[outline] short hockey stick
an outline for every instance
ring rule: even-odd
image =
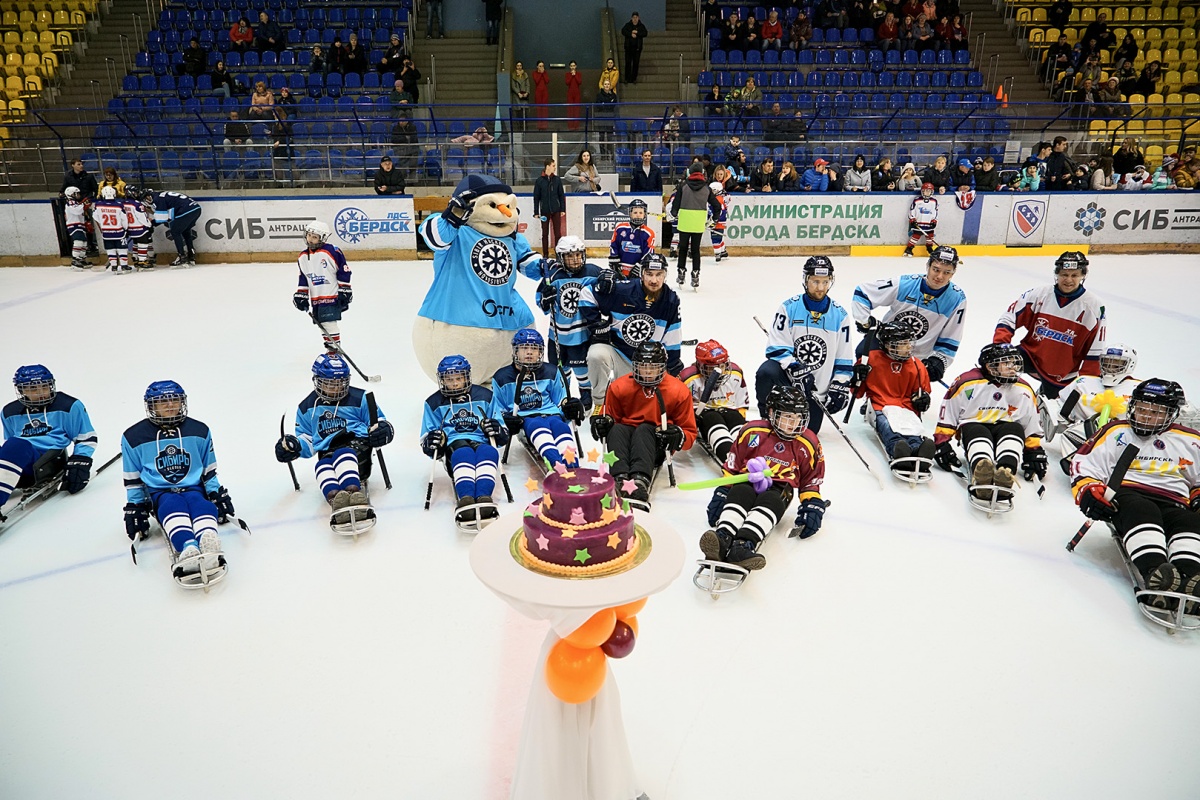
[[[1112,497],[1120,486],[1128,470],[1137,456],[1139,450],[1137,445],[1131,443],[1122,451],[1106,484],[1105,496],[1111,503]],[[1094,521],[1088,518],[1066,546],[1067,552],[1072,552],[1091,527]]]
[[[512,503],[513,501],[513,497],[507,477],[501,462],[497,464],[499,476],[507,498],[507,502]],[[494,438],[489,435],[487,438],[489,444],[494,448],[495,448]]]
[[[377,383],[382,381],[381,375],[368,375],[362,371],[347,353],[339,342],[331,342],[330,344],[342,358],[344,358],[359,375],[365,380],[372,383]],[[317,324],[322,333],[328,337],[330,335],[321,322]]]
[[[378,424],[378,411],[377,406],[373,392],[367,392],[365,396],[368,408],[369,421],[372,428]],[[378,457],[380,469],[386,488],[391,491],[392,485],[384,457],[382,451],[376,448],[372,448],[372,452]]]
[[[560,378],[563,382],[564,388],[567,398],[573,398],[570,380],[561,358],[561,346],[557,338],[557,328],[552,318],[549,328],[552,341],[555,346],[555,357],[556,365]],[[568,420],[576,443],[576,454],[577,460],[581,459],[583,453],[581,440],[577,423],[573,420]],[[585,409],[585,414],[591,409]]]
[[[513,416],[518,416],[518,405],[524,381],[524,371],[518,371],[513,403],[512,410]],[[513,438],[517,435],[510,431],[508,440],[505,445],[501,459],[501,464],[507,464]]]
[[[665,434],[667,427],[667,414],[664,401],[660,389],[656,387],[655,392],[656,397],[660,410],[660,430]],[[670,486],[677,487],[677,482],[674,470],[672,450],[668,447],[664,447]]]
[[[427,487],[424,505],[424,510],[428,511],[430,507],[432,494],[434,486],[434,480],[438,464],[441,459],[440,454],[435,453],[431,460],[431,470],[428,482]]]
[[[300,487],[294,467],[291,461],[286,462],[295,491],[300,491]],[[280,430],[280,435],[281,441],[285,436],[285,426],[286,415],[281,415]]]

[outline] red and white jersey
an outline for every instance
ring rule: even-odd
[[[756,457],[764,458],[774,469],[773,480],[787,484],[797,491],[799,501],[820,498],[820,487],[823,482],[825,466],[822,448],[816,434],[806,428],[797,438],[789,440],[778,437],[767,421],[755,420],[746,423],[741,429],[736,440],[727,457],[724,467],[726,474],[745,474],[747,462]]]
[[[124,210],[126,214],[127,222],[127,228],[130,235],[140,235],[152,227],[151,221],[141,201],[127,198],[123,201]]]
[[[314,252],[307,249],[300,252],[298,259],[298,266],[300,271],[298,291],[308,294],[312,306],[337,302],[338,288],[349,289],[351,276],[344,254],[338,247],[328,243],[322,243]]]
[[[84,201],[73,201],[69,200],[65,203],[64,210],[65,222],[68,232],[72,231],[78,228],[86,227],[88,209]]]
[[[1000,318],[994,333],[993,342],[1006,343],[1013,341],[1017,329],[1024,328],[1027,334],[1018,344],[1033,364],[1039,374],[1058,386],[1065,386],[1081,374],[1099,376],[1099,356],[1103,352],[1105,313],[1099,299],[1085,288],[1072,298],[1057,295],[1053,284],[1028,290],[1009,307]]]
[[[705,379],[694,364],[683,370],[678,378],[689,388],[698,414],[701,406],[716,408],[729,408],[740,410],[744,416],[749,404],[749,396],[742,369],[735,362],[728,362],[722,375],[711,392],[707,401],[702,400],[705,384]]]
[[[95,224],[104,238],[116,238],[125,236],[128,220],[121,200],[107,200],[101,199],[94,202],[92,213]]]
[[[1185,505],[1200,496],[1200,432],[1175,424],[1161,434],[1147,437],[1138,436],[1124,419],[1108,424],[1080,448],[1072,460],[1071,472],[1073,492],[1077,499],[1081,489],[1092,483],[1106,484],[1121,453],[1129,444],[1138,445],[1138,453],[1121,484],[1121,488],[1129,488]]]
[[[910,222],[919,226],[936,225],[938,217],[938,203],[936,198],[924,198],[919,196],[912,201],[909,216]]]
[[[1035,391],[1023,378],[1012,384],[997,384],[990,382],[981,369],[975,368],[959,376],[950,388],[941,405],[934,440],[937,445],[954,438],[962,425],[969,423],[993,424],[1012,421],[1021,425],[1025,435],[1025,448],[1039,446],[1043,434]]]
[[[1105,407],[1110,407],[1109,420],[1126,419],[1130,400],[1133,391],[1141,381],[1132,377],[1128,377],[1112,387],[1105,386],[1100,377],[1085,375],[1078,378],[1073,382],[1065,396],[1071,391],[1077,391],[1080,396],[1078,401],[1073,407],[1069,416],[1071,420],[1081,422],[1098,416]]]
[[[714,230],[724,231],[727,225],[729,197],[727,194],[716,194],[716,198],[721,207],[721,211],[715,217],[712,213],[711,208],[709,210],[709,217],[712,221]],[[673,203],[673,194],[670,202]]]

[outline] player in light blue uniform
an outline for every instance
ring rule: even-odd
[[[174,381],[156,381],[148,387],[144,396],[146,418],[124,431],[121,445],[127,502],[124,511],[127,536],[132,540],[149,531],[149,517],[152,512],[166,533],[175,557],[174,571],[176,578],[201,570],[212,571],[224,566],[217,529],[218,523],[225,523],[235,512],[230,496],[218,480],[216,459],[208,425],[188,417],[187,397],[182,387]]]
[[[72,494],[82,490],[89,480],[97,438],[83,403],[72,396],[57,391],[54,376],[45,366],[39,364],[23,366],[16,371],[13,380],[19,399],[4,406],[2,413],[4,441],[0,448],[0,507],[5,504],[15,489],[27,487],[63,471],[63,488]],[[74,443],[71,457],[66,457],[65,449]]]
[[[154,210],[154,224],[167,225],[167,238],[173,240],[177,250],[178,258],[169,266],[194,265],[195,259],[194,243],[196,236],[194,228],[200,217],[202,207],[195,200],[180,192],[167,191],[154,193],[147,192],[143,199],[150,202]]]
[[[574,463],[579,454],[568,419],[582,423],[585,408],[580,400],[568,397],[559,370],[543,361],[544,340],[536,330],[525,329],[517,332],[513,339],[513,363],[500,369],[493,378],[492,389],[495,408],[500,410],[510,436],[522,431],[538,453],[552,465],[566,461]],[[564,455],[570,447],[576,458],[566,459]]]
[[[497,479],[499,454],[495,445],[503,445],[509,438],[490,389],[471,384],[471,364],[459,354],[442,358],[437,369],[439,390],[425,400],[421,434],[422,451],[431,458],[442,459],[449,452],[451,473],[458,499],[457,508],[479,504],[487,506],[481,513],[485,518],[498,516],[491,496]]]
[[[538,302],[543,311],[551,316],[550,325],[549,360],[551,364],[560,364],[572,371],[579,389],[580,401],[586,407],[590,407],[592,400],[587,364],[587,350],[593,334],[581,312],[581,304],[595,304],[593,291],[601,271],[599,267],[586,263],[586,246],[578,236],[562,236],[554,247],[558,261],[544,261],[537,267],[542,280],[538,290]]]

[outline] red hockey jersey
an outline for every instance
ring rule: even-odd
[[[662,413],[655,390],[642,388],[629,373],[610,383],[605,398],[603,413],[612,417],[616,423],[636,426],[643,423],[649,423],[659,427]],[[684,450],[690,449],[698,434],[691,393],[679,379],[665,373],[657,389],[662,398],[668,422],[679,426],[684,432]]]
[[[1024,328],[1027,333],[1017,346],[1028,356],[1040,376],[1059,387],[1067,385],[1081,375],[1099,376],[1099,356],[1103,349],[1105,312],[1098,298],[1085,289],[1073,298],[1066,298],[1057,294],[1053,285],[1028,290],[1010,306],[997,323],[992,342],[1005,343],[1013,341],[1017,329]]]
[[[877,412],[888,406],[898,406],[916,412],[912,405],[911,396],[918,391],[929,392],[931,387],[927,369],[919,359],[912,357],[902,362],[893,359],[880,349],[874,349],[869,353],[868,362],[871,369],[862,387],[856,392],[856,396],[867,395]]]

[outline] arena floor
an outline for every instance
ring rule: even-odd
[[[272,451],[279,423],[311,389],[309,365],[320,348],[317,330],[291,306],[294,265],[217,265],[120,277],[58,269],[0,269],[0,330],[10,350],[0,374],[37,361],[53,369],[60,389],[85,400],[100,437],[97,464],[118,452],[120,434],[143,415],[141,395],[150,381],[172,378],[186,387],[191,414],[212,427],[221,476],[254,536],[222,528],[231,573],[207,595],[175,586],[162,543],[145,543],[134,567],[124,533],[119,465],[75,497],[57,496],[0,536],[0,798],[506,798],[532,669],[546,626],[520,617],[475,580],[466,560],[471,541],[452,526],[450,483],[439,474],[433,510],[421,511],[430,464],[417,447],[422,399],[433,389],[410,353],[410,324],[432,274],[429,262],[355,263],[355,301],[343,324],[345,347],[362,368],[384,375],[376,396],[399,436],[385,451],[395,488],[372,481],[380,525],[356,543],[331,535],[308,461],[296,463],[304,491],[296,494]],[[958,479],[939,471],[931,486],[911,490],[885,476],[881,492],[833,429],[826,429],[827,498],[833,501],[820,534],[804,542],[774,535],[762,548],[770,563],[738,592],[715,602],[691,585],[692,565],[639,616],[643,634],[632,657],[615,664],[635,763],[651,800],[708,798],[1074,799],[1154,795],[1155,800],[1193,800],[1200,775],[1191,733],[1200,713],[1200,635],[1170,636],[1141,619],[1112,540],[1096,528],[1072,556],[1063,547],[1082,520],[1054,466],[1042,500],[1027,485],[1011,515],[988,520],[970,508]],[[1138,376],[1171,378],[1200,393],[1200,360],[1195,355],[1200,303],[1195,256],[1096,256],[1088,285],[1106,301],[1109,336],[1138,348]],[[800,259],[734,258],[706,268],[702,293],[683,293],[684,337],[719,339],[751,374],[763,355],[763,338],[751,317],[769,318],[781,300],[799,290]],[[969,296],[968,332],[952,374],[970,367],[1003,309],[1028,287],[1052,281],[1052,258],[966,258],[955,279]],[[663,475],[655,498],[698,558],[707,494],[670,491]],[[855,282],[922,269],[922,259],[840,258],[833,297],[848,306]],[[715,477],[718,469],[698,451],[678,459],[679,480]],[[856,419],[850,435],[879,473],[886,465],[872,434]],[[520,502],[531,467],[515,449],[509,476]]]

